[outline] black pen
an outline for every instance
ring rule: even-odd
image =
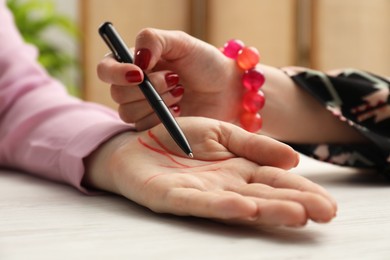
[[[139,86],[144,95],[153,109],[156,113],[163,124],[171,136],[182,150],[191,158],[193,158],[193,154],[190,146],[184,134],[166,105],[156,90],[155,90],[145,73],[144,80]],[[126,45],[117,32],[113,25],[109,22],[104,22],[99,28],[99,33],[112,52],[115,57],[119,62],[128,63],[133,63],[133,58]]]

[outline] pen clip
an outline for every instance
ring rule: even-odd
[[[122,39],[116,31],[114,27],[111,22],[104,22],[99,28],[99,33],[113,54],[117,61],[122,62],[129,63],[133,63],[133,58],[129,51],[128,52],[128,48]]]
[[[112,44],[108,36],[104,33],[101,34],[101,35],[103,39],[106,43],[109,48],[114,56],[114,57],[118,62],[122,62],[121,58],[116,50]]]

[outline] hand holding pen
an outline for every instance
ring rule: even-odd
[[[193,154],[190,146],[183,132],[170,112],[168,108],[160,96],[154,88],[151,83],[147,76],[145,74],[144,80],[139,86],[149,103],[158,116],[161,121],[171,136],[182,150],[191,158],[193,158]],[[105,42],[112,52],[115,58],[120,62],[129,63],[133,63],[133,58],[126,45],[114,27],[110,22],[106,22],[99,27],[99,33]]]

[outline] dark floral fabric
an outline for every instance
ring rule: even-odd
[[[356,129],[371,141],[367,144],[353,144],[349,145],[335,144],[290,144],[299,152],[320,160],[344,166],[368,168],[373,168],[383,173],[390,175],[390,102],[389,94],[390,82],[383,77],[364,71],[352,69],[346,69],[330,75],[318,71],[305,69],[293,74],[289,74],[293,81],[313,96],[320,102],[335,116]]]

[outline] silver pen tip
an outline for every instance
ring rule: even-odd
[[[189,153],[188,156],[188,157],[193,158],[194,158],[193,153]]]

